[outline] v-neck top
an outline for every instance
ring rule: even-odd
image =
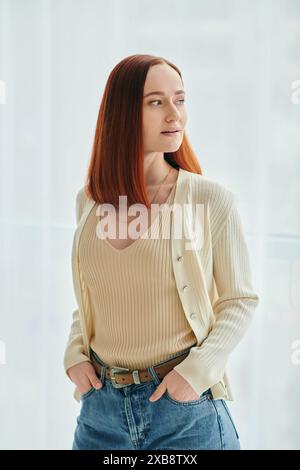
[[[79,263],[89,293],[92,310],[92,332],[90,346],[106,364],[133,369],[142,369],[169,358],[173,355],[185,350],[196,344],[197,339],[184,313],[177,289],[172,267],[170,224],[172,215],[171,210],[176,187],[175,183],[165,203],[161,204],[153,222],[142,235],[125,248],[119,249],[112,246],[109,241],[98,237],[96,227],[100,217],[96,213],[99,204],[95,204],[86,221],[79,243]]]

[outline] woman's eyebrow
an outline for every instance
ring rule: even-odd
[[[164,96],[164,93],[160,91],[153,91],[143,96],[146,97],[150,95],[160,95]],[[180,94],[185,94],[185,91],[183,90],[178,90],[174,93],[175,95]]]

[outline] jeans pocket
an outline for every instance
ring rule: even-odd
[[[184,406],[190,406],[197,405],[207,400],[211,397],[210,390],[209,388],[207,391],[203,392],[201,396],[198,398],[194,400],[186,401],[179,401],[174,398],[169,394],[168,390],[167,389],[164,396],[168,399],[168,400],[174,404]]]
[[[93,387],[91,388],[86,392],[82,394],[81,393],[80,399],[85,399],[91,395],[94,394],[92,393],[96,391],[97,390]]]
[[[232,424],[236,434],[236,435],[239,440],[239,435],[235,424],[228,407],[224,399],[221,400],[221,401],[228,416]]]

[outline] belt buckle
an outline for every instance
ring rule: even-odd
[[[112,384],[114,388],[121,388],[126,386],[129,384],[120,384],[116,383],[114,374],[117,373],[121,373],[127,371],[127,372],[131,370],[127,368],[117,367],[110,367],[110,379],[112,380]]]

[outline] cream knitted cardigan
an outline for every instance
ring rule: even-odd
[[[249,326],[256,308],[259,303],[259,296],[253,291],[249,255],[234,193],[219,183],[205,176],[179,169],[173,205],[180,208],[187,207],[189,212],[183,218],[184,229],[180,236],[176,235],[178,228],[178,219],[174,212],[172,216],[171,235],[171,246],[173,270],[178,291],[185,315],[197,338],[197,345],[192,347],[187,357],[173,368],[182,375],[199,395],[210,387],[215,399],[222,398],[233,401],[233,396],[226,370],[226,365],[230,354],[243,337]],[[84,361],[91,360],[89,346],[92,328],[92,320],[89,293],[78,264],[78,246],[81,232],[87,217],[95,202],[87,198],[84,186],[78,193],[76,199],[76,217],[77,227],[74,234],[72,250],[72,262],[73,284],[78,306],[73,312],[72,322],[64,356],[64,367],[66,374],[68,367]],[[201,228],[194,239],[192,234],[201,213]],[[73,395],[79,403],[81,396],[76,386]],[[200,213],[196,211],[196,207],[201,207]]]

